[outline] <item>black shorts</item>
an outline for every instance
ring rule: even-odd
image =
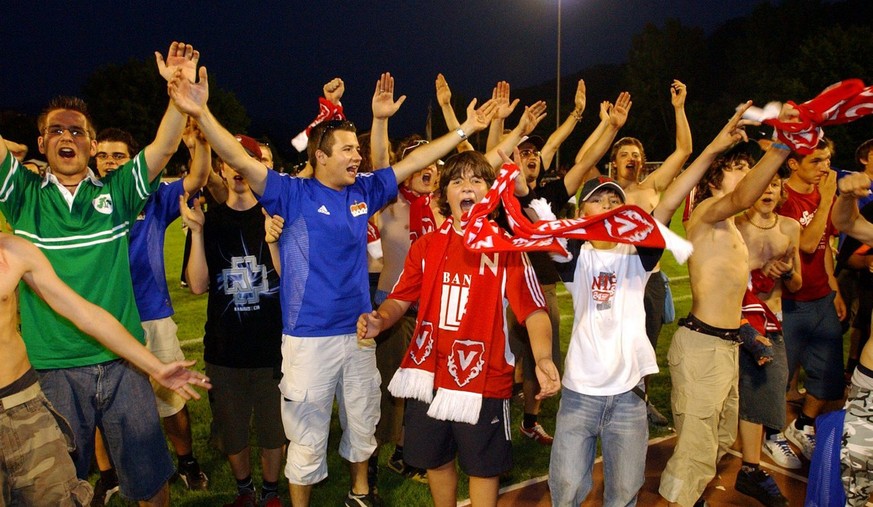
[[[426,469],[434,469],[452,461],[457,457],[462,471],[470,476],[481,477],[493,477],[508,471],[512,466],[512,454],[508,399],[483,398],[479,421],[475,425],[457,422],[436,420],[426,414],[430,405],[413,399],[407,400],[405,416],[405,432],[404,461],[411,466]]]

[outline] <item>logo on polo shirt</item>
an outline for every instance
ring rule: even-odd
[[[324,204],[317,209],[317,212],[322,214],[330,216],[331,215],[329,211]]]
[[[368,211],[367,204],[364,202],[357,202],[357,201],[350,206],[350,211],[353,217],[356,217],[362,215],[366,215]]]
[[[112,197],[108,194],[101,194],[92,200],[92,204],[95,210],[103,214],[108,215],[112,213],[113,209]]]

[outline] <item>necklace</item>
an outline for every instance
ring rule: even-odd
[[[755,223],[752,219],[747,210],[744,214],[750,224],[759,229],[763,230],[767,230],[772,229],[777,225],[778,221],[778,215],[774,215],[774,219],[772,225],[766,226],[761,226]]]

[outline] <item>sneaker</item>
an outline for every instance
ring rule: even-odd
[[[274,493],[269,493],[265,498],[261,498],[258,504],[258,507],[282,507],[282,505],[278,494]]]
[[[382,503],[381,499],[375,491],[367,494],[356,494],[351,491],[349,491],[344,503],[344,507],[381,507]]]
[[[207,476],[201,470],[198,463],[195,459],[190,465],[182,466],[181,464],[178,468],[178,475],[187,489],[192,490],[206,490],[208,487],[209,481]]]
[[[737,475],[735,486],[736,491],[752,497],[768,507],[788,507],[788,500],[783,496],[773,478],[767,474],[765,470],[759,468],[755,471],[749,472],[741,468]]]
[[[223,505],[225,507],[257,507],[255,492],[251,490],[246,490],[243,492],[238,494],[234,501],[231,503]]]
[[[784,434],[780,432],[764,440],[762,448],[762,452],[778,465],[784,468],[791,469],[797,469],[801,468],[801,461],[789,444]]]
[[[811,461],[815,446],[815,429],[811,426],[804,426],[803,430],[796,429],[795,424],[796,420],[789,423],[787,427],[784,431],[784,434],[788,441],[794,444],[799,448],[806,459]]]
[[[659,411],[651,402],[647,402],[647,418],[650,424],[657,426],[667,426],[668,422],[667,418],[662,414]]]
[[[525,428],[523,424],[520,427],[521,434],[533,440],[542,445],[552,445],[553,441],[553,437],[549,435],[539,423],[536,423],[531,429]]]
[[[392,455],[387,462],[387,465],[389,469],[407,478],[420,483],[427,484],[427,474],[426,470],[419,468],[410,466],[404,462],[403,458],[395,455]]]
[[[94,491],[91,503],[90,504],[91,507],[102,507],[106,505],[114,494],[119,491],[119,486],[117,481],[111,484],[101,478],[99,478],[94,486]]]

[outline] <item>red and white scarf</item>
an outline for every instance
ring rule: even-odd
[[[489,366],[506,363],[504,332],[495,332],[494,327],[502,310],[503,300],[499,293],[506,270],[505,263],[499,262],[493,275],[489,270],[473,279],[466,300],[468,305],[475,305],[475,311],[468,307],[455,332],[447,332],[439,328],[441,303],[449,295],[443,294],[442,275],[446,269],[450,238],[455,234],[450,217],[429,238],[423,268],[420,296],[420,306],[413,338],[400,366],[387,387],[394,397],[416,399],[430,404],[428,415],[436,419],[474,424],[478,422]],[[437,357],[445,358],[444,364],[438,364]],[[494,277],[488,281],[482,277]]]
[[[532,223],[524,213],[513,191],[514,179],[520,172],[515,164],[505,164],[486,196],[470,210],[463,222],[465,245],[469,250],[486,252],[503,251],[549,251],[565,256],[569,254],[556,238],[609,241],[670,250],[679,263],[684,263],[693,251],[691,244],[671,231],[643,210],[635,205],[625,205],[592,217],[557,220],[542,220]],[[514,236],[506,236],[497,225],[487,220],[487,216],[496,208],[498,202],[502,202]]]
[[[786,102],[799,110],[799,122],[789,123],[781,122],[775,115],[780,108],[771,108],[770,113],[760,117],[763,122],[774,127],[778,141],[784,143],[797,153],[807,155],[813,152],[823,135],[821,126],[834,125],[851,122],[873,113],[873,86],[866,86],[860,79],[847,79],[829,86],[813,99],[800,104],[790,101]]]
[[[436,230],[436,222],[431,205],[432,194],[428,193],[421,195],[411,190],[404,185],[398,187],[399,192],[409,204],[409,227],[410,243],[414,242],[425,234]]]
[[[300,152],[306,151],[311,130],[324,121],[335,120],[345,120],[342,104],[335,104],[323,97],[319,97],[319,112],[313,121],[301,132],[291,140],[291,144]]]

